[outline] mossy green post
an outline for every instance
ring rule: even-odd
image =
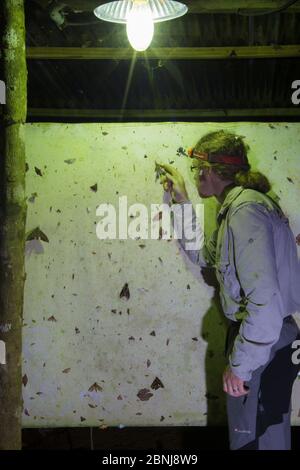
[[[1,163],[0,184],[1,202],[0,243],[0,340],[4,341],[6,346],[6,364],[0,364],[0,450],[20,449],[22,445],[21,436],[22,396],[22,326],[23,296],[25,275],[24,262],[25,229],[26,217],[25,180],[25,127],[27,104],[27,94],[26,90],[27,78],[25,40],[24,0],[1,0],[1,29],[2,39],[1,43],[4,78],[6,85],[6,101],[1,118],[1,146],[0,153]]]

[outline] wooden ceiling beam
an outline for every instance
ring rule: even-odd
[[[189,13],[205,14],[206,13],[226,13],[230,14],[257,11],[261,12],[266,10],[269,11],[282,7],[286,2],[286,0],[182,0],[189,8]],[[99,5],[106,3],[111,0],[65,0],[62,2],[75,11],[92,11]],[[286,11],[291,12],[300,12],[300,6],[298,2],[296,4],[289,7]],[[49,0],[35,0],[35,2],[39,3],[42,7],[47,8],[49,7]]]
[[[119,119],[158,119],[212,118],[225,118],[248,117],[300,117],[300,107],[293,108],[282,108],[230,109],[146,109],[142,110],[136,109],[127,109],[123,110],[117,109],[61,109],[39,108],[28,108],[28,116],[41,118],[44,117],[66,118]]]
[[[188,5],[190,13],[196,13],[200,14],[207,13],[223,13],[227,14],[255,12],[270,11],[280,8],[286,3],[286,0],[217,0],[188,0],[184,3]],[[289,12],[300,12],[300,6],[297,4],[291,6],[286,10]]]
[[[205,47],[177,47],[151,48],[145,53],[136,53],[136,59],[149,59],[182,60],[231,59],[260,59],[275,58],[300,57],[300,45],[275,45],[273,46],[255,46]],[[50,60],[54,59],[65,60],[131,60],[135,55],[134,51],[130,48],[100,48],[60,47],[28,47],[26,53],[27,59]]]

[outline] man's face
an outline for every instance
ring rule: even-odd
[[[215,186],[214,175],[211,167],[203,164],[192,167],[194,175],[195,182],[198,193],[201,198],[205,198],[213,196],[215,193]]]

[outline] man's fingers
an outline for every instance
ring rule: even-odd
[[[162,184],[165,191],[169,191],[172,187],[173,183],[171,180],[171,179],[164,175],[161,175],[160,178],[160,183]]]
[[[232,380],[230,376],[226,375],[225,374],[224,380],[224,384],[223,388],[226,393],[227,393],[231,396],[236,397],[243,395],[243,393],[241,389],[240,388],[240,384]]]
[[[182,177],[178,170],[171,165],[167,164],[160,164],[160,166],[166,171],[165,176],[171,180],[174,184],[180,184],[184,181],[182,181]]]
[[[171,174],[173,175],[176,174],[177,170],[172,165],[168,164],[159,163],[157,162],[159,166],[160,166]]]
[[[160,181],[163,183],[168,179],[174,183],[175,183],[175,179],[174,176],[173,176],[169,174],[166,174],[158,176],[160,177]]]
[[[245,391],[243,382],[233,379],[232,381],[231,379],[232,389],[235,397],[236,396],[241,396],[245,394],[246,390]]]
[[[166,178],[170,180],[172,183],[176,183],[176,179],[174,178],[175,177],[169,174],[166,174]]]
[[[223,377],[223,390],[231,396],[234,397],[240,397],[248,394],[249,392],[249,387],[245,386],[245,382],[234,374],[230,369],[231,368],[227,367],[224,372]]]
[[[227,392],[228,393],[233,396],[235,396],[235,392],[233,390],[232,384],[230,380],[226,380]]]
[[[224,390],[225,392],[234,397],[238,397],[243,396],[249,393],[249,390],[245,389],[243,385],[244,384],[236,384],[229,380],[227,380],[226,387],[226,391],[224,387]]]
[[[233,390],[238,390],[236,391],[242,395],[247,394],[249,390],[245,388],[244,383],[243,381],[233,381]]]
[[[161,175],[160,178],[160,184],[163,184],[164,189],[169,189],[172,184],[173,184],[171,180],[166,176],[165,175]]]

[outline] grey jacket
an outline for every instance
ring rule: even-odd
[[[184,236],[192,227],[199,240],[203,237],[203,232],[196,219],[195,212],[190,201],[185,204],[191,205],[188,212],[182,211],[184,203],[172,205],[175,223],[183,216],[184,228],[183,235],[179,242],[192,262],[202,267],[209,266],[215,267],[216,275],[220,285],[220,297],[225,316],[232,321],[241,320],[241,325],[229,358],[230,366],[233,372],[244,381],[249,381],[254,370],[267,363],[272,347],[278,340],[282,326],[283,318],[300,311],[300,263],[298,259],[295,238],[289,226],[289,222],[277,204],[268,196],[257,191],[237,186],[229,191],[220,209],[217,217],[218,227],[209,240],[205,239],[203,247],[199,250],[187,250],[186,245],[191,239]],[[287,340],[287,345],[296,338],[299,331],[296,322],[292,321]]]

